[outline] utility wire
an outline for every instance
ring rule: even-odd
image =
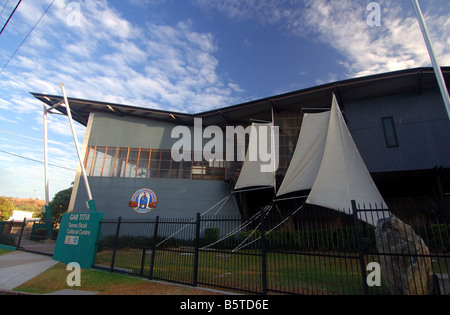
[[[36,23],[29,32],[25,38],[14,52],[13,54],[6,63],[0,71],[0,75],[6,67],[18,51],[36,27],[47,12],[51,7],[56,0],[53,0],[44,12]]]
[[[0,132],[9,134],[24,138],[33,140],[43,142],[45,141],[43,139],[39,139],[27,136],[22,135],[7,131],[1,130],[0,131]]]
[[[43,163],[45,162],[30,158],[29,158],[19,155],[9,152],[1,150],[0,151],[0,152],[6,154],[17,157],[27,160],[35,162],[42,164],[45,164]],[[69,168],[53,164],[50,163],[47,165],[51,166],[67,170],[74,171],[78,171],[75,169]]]
[[[0,13],[0,17],[1,16],[3,12],[9,1],[10,0],[7,0],[4,5]]]
[[[10,15],[0,32],[0,36],[1,35],[3,31],[6,27],[12,17],[20,4],[22,0],[19,0],[15,7],[13,11]],[[3,13],[3,10],[2,11]]]

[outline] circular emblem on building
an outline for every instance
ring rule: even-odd
[[[145,188],[141,189],[134,193],[128,205],[133,208],[133,210],[140,214],[144,214],[148,213],[156,208],[157,204],[157,198],[155,193],[151,189]]]

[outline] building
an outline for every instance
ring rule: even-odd
[[[12,215],[9,221],[23,222],[24,220],[25,219],[29,221],[36,220],[40,220],[38,219],[33,218],[34,213],[33,212],[18,210],[14,210]]]
[[[336,82],[241,104],[196,114],[179,113],[94,101],[69,98],[72,114],[75,120],[87,127],[82,150],[92,192],[98,210],[105,213],[105,218],[144,218],[158,215],[162,217],[192,217],[198,212],[203,213],[215,205],[219,207],[221,215],[241,215],[246,218],[273,199],[274,192],[269,190],[251,191],[230,195],[241,170],[242,162],[237,161],[207,160],[200,162],[175,161],[171,155],[171,150],[179,138],[172,138],[172,131],[178,126],[186,127],[195,139],[195,122],[202,118],[203,131],[210,126],[218,126],[224,130],[228,126],[249,126],[252,121],[274,121],[275,126],[279,126],[279,165],[276,175],[276,186],[280,185],[294,152],[304,113],[312,113],[330,109],[332,93],[339,101],[345,120],[356,145],[381,194],[385,199],[426,197],[437,203],[445,203],[450,190],[450,124],[432,68],[417,68]],[[142,215],[128,206],[133,194],[143,188],[152,189],[157,196],[157,208]],[[85,211],[87,197],[80,170],[76,176],[69,210]],[[50,106],[62,102],[61,96],[31,93],[38,99]],[[450,68],[442,68],[446,81],[450,83]],[[65,109],[59,106],[59,111],[65,115]],[[202,138],[201,148],[208,139]],[[196,148],[192,143],[193,155]]]

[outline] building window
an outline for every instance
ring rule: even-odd
[[[209,161],[195,162],[186,161],[176,162],[171,158],[171,150],[155,149],[127,148],[89,146],[86,152],[85,161],[86,170],[89,176],[94,177],[114,177],[137,178],[164,178],[183,179],[206,180],[224,180],[226,175],[227,162],[223,161],[213,160]],[[191,160],[193,160],[194,152],[192,152]]]
[[[394,122],[393,117],[384,117],[386,118],[382,118],[382,124],[385,137],[386,144],[388,148],[398,147],[399,145],[396,131]]]

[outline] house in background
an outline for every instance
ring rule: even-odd
[[[21,222],[25,219],[28,221],[35,220],[39,220],[39,218],[33,218],[34,213],[32,212],[18,210],[14,210],[12,215],[9,221]]]
[[[445,205],[450,191],[450,125],[432,68],[417,68],[341,81],[196,114],[181,113],[95,101],[69,98],[74,120],[87,127],[82,149],[90,185],[98,210],[105,213],[105,218],[186,217],[193,217],[198,212],[202,213],[232,193],[243,163],[236,161],[205,160],[201,162],[174,161],[171,156],[172,145],[179,140],[171,137],[172,130],[178,126],[185,126],[194,134],[194,120],[201,117],[203,128],[218,126],[224,130],[228,126],[249,126],[252,121],[273,121],[279,128],[279,167],[276,173],[276,186],[274,190],[257,190],[234,194],[220,209],[222,215],[241,215],[245,220],[261,207],[271,202],[286,172],[295,149],[304,114],[330,110],[332,95],[336,96],[351,135],[376,185],[388,204],[404,198],[411,200],[424,199],[433,204]],[[128,206],[133,194],[144,188],[152,189],[157,197],[157,208],[142,215]],[[87,196],[79,169],[75,179],[69,211],[85,211]],[[61,96],[31,93],[50,107],[63,101]],[[450,83],[450,68],[442,68],[446,81]],[[65,108],[58,106],[58,111],[66,115]]]

